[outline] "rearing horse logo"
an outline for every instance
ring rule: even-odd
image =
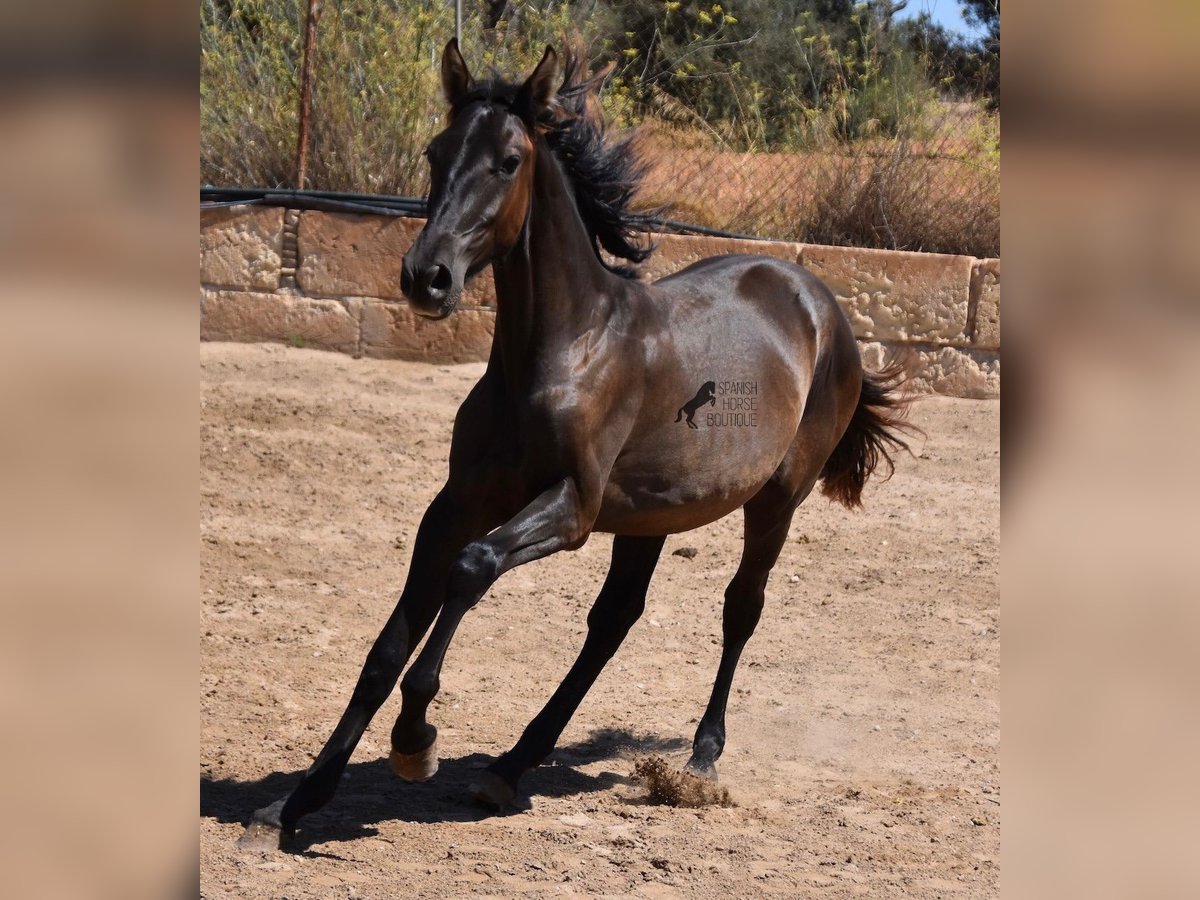
[[[715,406],[716,402],[716,389],[714,381],[708,381],[703,384],[693,399],[684,404],[679,410],[675,422],[679,424],[686,412],[686,425],[692,429],[699,429],[693,418],[696,411],[706,403]]]

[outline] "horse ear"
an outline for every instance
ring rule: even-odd
[[[460,52],[456,38],[451,38],[444,50],[441,65],[441,76],[444,97],[452,107],[468,92],[474,87],[474,81]]]
[[[523,106],[530,110],[535,116],[549,105],[557,92],[558,56],[552,46],[547,46],[541,61],[520,89],[519,96]]]

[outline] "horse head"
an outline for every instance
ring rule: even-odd
[[[441,71],[443,93],[450,106],[449,126],[433,139],[425,153],[432,170],[427,222],[403,261],[401,290],[417,313],[432,318],[444,318],[456,307],[466,281],[494,260],[507,254],[517,243],[529,212],[536,152],[536,122],[554,100],[559,57],[550,46],[533,72],[515,91],[510,86],[475,83],[455,42],[452,38],[444,50]]]

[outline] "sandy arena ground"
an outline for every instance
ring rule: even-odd
[[[719,654],[721,595],[741,552],[741,515],[668,540],[642,619],[583,704],[552,759],[523,782],[533,809],[498,817],[473,806],[466,789],[476,768],[512,744],[565,673],[583,639],[586,612],[602,581],[612,538],[596,534],[582,549],[509,572],[466,619],[447,658],[441,694],[429,716],[440,729],[442,771],[433,782],[409,787],[392,777],[385,760],[398,691],[368,730],[333,803],[303,823],[298,853],[239,851],[234,844],[252,810],[284,795],[316,754],[342,710],[368,648],[399,595],[419,517],[443,480],[452,415],[483,367],[385,362],[269,345],[201,344],[201,858],[203,897],[360,898],[490,896],[744,897],[748,896],[993,897],[999,886],[999,402],[933,398],[919,403],[912,418],[930,434],[917,459],[901,457],[893,481],[868,485],[863,512],[851,513],[815,495],[800,509],[770,583],[763,620],[742,661],[731,698],[726,752],[718,768],[736,806],[685,810],[647,804],[645,788],[629,778],[636,758],[656,752],[681,765],[708,697]],[[699,549],[694,560],[671,554],[685,545]]]

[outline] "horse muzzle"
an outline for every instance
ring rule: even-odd
[[[411,253],[404,258],[401,276],[401,290],[415,312],[425,317],[439,319],[446,317],[454,310],[462,293],[464,280],[462,272],[455,272],[455,267],[443,262],[424,262]]]

